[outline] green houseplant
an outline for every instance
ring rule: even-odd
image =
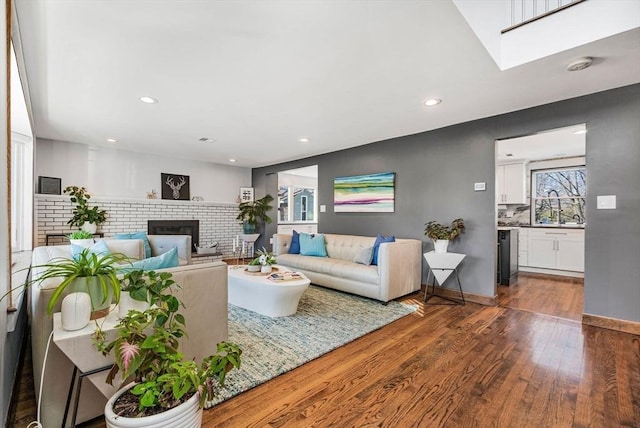
[[[253,201],[240,203],[238,208],[239,212],[236,219],[241,221],[244,233],[254,233],[257,226],[260,222],[271,223],[272,221],[271,217],[266,213],[274,208],[271,204],[274,199],[269,193],[262,198]]]
[[[435,251],[438,253],[442,253],[446,252],[449,241],[456,239],[459,236],[465,231],[465,226],[462,218],[454,219],[449,226],[444,225],[435,221],[430,221],[425,224],[425,230],[424,232],[426,236],[434,241]]]
[[[91,197],[86,188],[75,186],[69,186],[64,189],[64,193],[69,193],[71,202],[76,204],[76,205],[72,212],[73,216],[66,224],[83,228],[91,233],[95,233],[97,227],[106,221],[106,210],[101,210],[96,206],[91,207],[88,205],[88,201]]]
[[[67,237],[72,245],[73,244],[84,247],[90,247],[94,242],[93,238],[93,234],[83,230],[78,230],[67,235]]]
[[[115,376],[120,372],[125,384],[132,381],[134,385],[127,385],[108,402],[105,411],[107,426],[118,426],[117,418],[127,418],[126,426],[133,426],[131,418],[140,418],[140,426],[153,426],[155,417],[177,406],[186,407],[196,404],[200,409],[200,415],[205,402],[215,395],[215,384],[223,385],[227,372],[240,366],[240,356],[242,352],[237,345],[229,342],[218,343],[216,354],[206,357],[199,365],[194,361],[185,359],[182,353],[178,351],[179,339],[185,335],[185,318],[179,311],[183,304],[172,294],[176,285],[170,272],[159,273],[134,274],[137,279],[145,277],[146,286],[138,286],[137,290],[146,289],[148,301],[152,306],[144,311],[129,311],[116,326],[118,335],[113,341],[106,340],[105,333],[98,329],[95,336],[96,347],[105,355],[113,353],[115,362],[107,377],[107,382],[112,383]],[[141,297],[145,293],[141,292],[136,297]]]

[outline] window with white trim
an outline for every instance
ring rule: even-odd
[[[583,166],[538,170],[531,170],[532,200],[532,224],[538,225],[553,224],[586,224],[586,213],[585,209],[586,199],[586,168]]]

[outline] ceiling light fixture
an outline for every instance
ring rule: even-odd
[[[568,71],[578,71],[583,70],[587,68],[592,65],[593,61],[593,57],[583,57],[569,63],[566,67],[567,72]]]
[[[234,158],[231,158],[230,157],[229,162],[235,162],[238,161]]]
[[[116,143],[119,142],[115,139],[111,138],[107,138],[106,141],[110,143]]]
[[[300,137],[299,142],[304,143],[309,143],[310,141],[310,139],[308,138],[303,138],[305,137],[301,138]]]
[[[440,104],[442,100],[441,99],[433,98],[434,99],[429,99],[424,102],[425,105],[428,106],[434,106]]]
[[[158,101],[156,98],[145,96],[141,97],[140,96],[140,101],[144,102],[142,103],[153,104],[158,103]]]

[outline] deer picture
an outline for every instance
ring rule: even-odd
[[[179,183],[175,184],[173,180],[173,177],[169,177],[167,178],[165,183],[172,189],[173,193],[173,198],[175,199],[179,199],[180,197],[180,189],[185,185],[186,181],[184,176],[181,176],[180,179]]]

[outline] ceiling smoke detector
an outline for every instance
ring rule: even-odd
[[[569,71],[578,71],[583,70],[592,65],[593,59],[592,57],[584,57],[579,59],[578,59],[571,62],[567,65],[566,70]]]

